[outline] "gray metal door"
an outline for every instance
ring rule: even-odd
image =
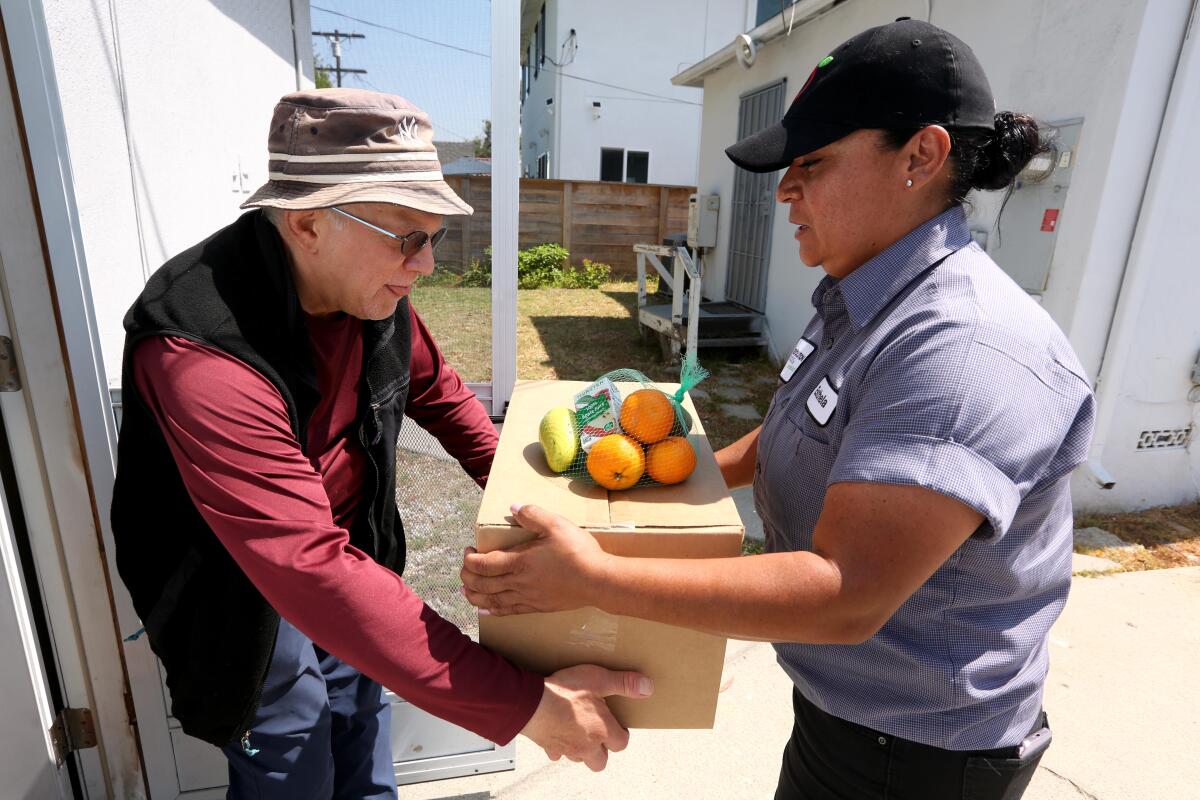
[[[732,206],[732,219],[726,287],[726,298],[756,311],[765,311],[770,245],[774,206],[775,173],[757,174],[735,167]],[[779,121],[782,117],[785,80],[780,81],[741,96],[739,106],[738,141]]]

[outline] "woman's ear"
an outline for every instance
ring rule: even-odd
[[[946,129],[938,125],[930,125],[920,130],[912,136],[906,145],[904,154],[907,160],[906,171],[906,180],[912,180],[912,188],[918,188],[932,181],[940,172],[948,159],[951,148],[951,139]]]

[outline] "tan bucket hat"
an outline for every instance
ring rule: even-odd
[[[425,112],[399,96],[357,89],[333,88],[304,91],[285,95],[275,107],[268,139],[269,180],[241,205],[242,209],[269,206],[286,209],[310,209],[357,202],[391,203],[441,215],[471,214],[473,210],[444,181],[433,140],[433,129]]]

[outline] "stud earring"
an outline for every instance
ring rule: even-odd
[[[905,184],[906,188],[910,188],[914,185],[912,179],[907,179]]]

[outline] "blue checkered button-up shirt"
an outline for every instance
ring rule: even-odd
[[[1033,727],[1048,666],[1047,632],[1065,604],[1070,581],[1073,525],[1068,476],[1088,453],[1095,409],[1091,388],[1066,338],[1048,315],[971,240],[962,209],[956,206],[922,225],[841,280],[825,277],[812,295],[817,312],[787,363],[761,432],[753,491],[770,551],[810,550],[827,485],[844,481],[915,485],[941,492],[979,511],[985,522],[867,642],[853,646],[776,644],[779,661],[805,696],[828,713],[888,734],[958,751],[1015,745]]]

